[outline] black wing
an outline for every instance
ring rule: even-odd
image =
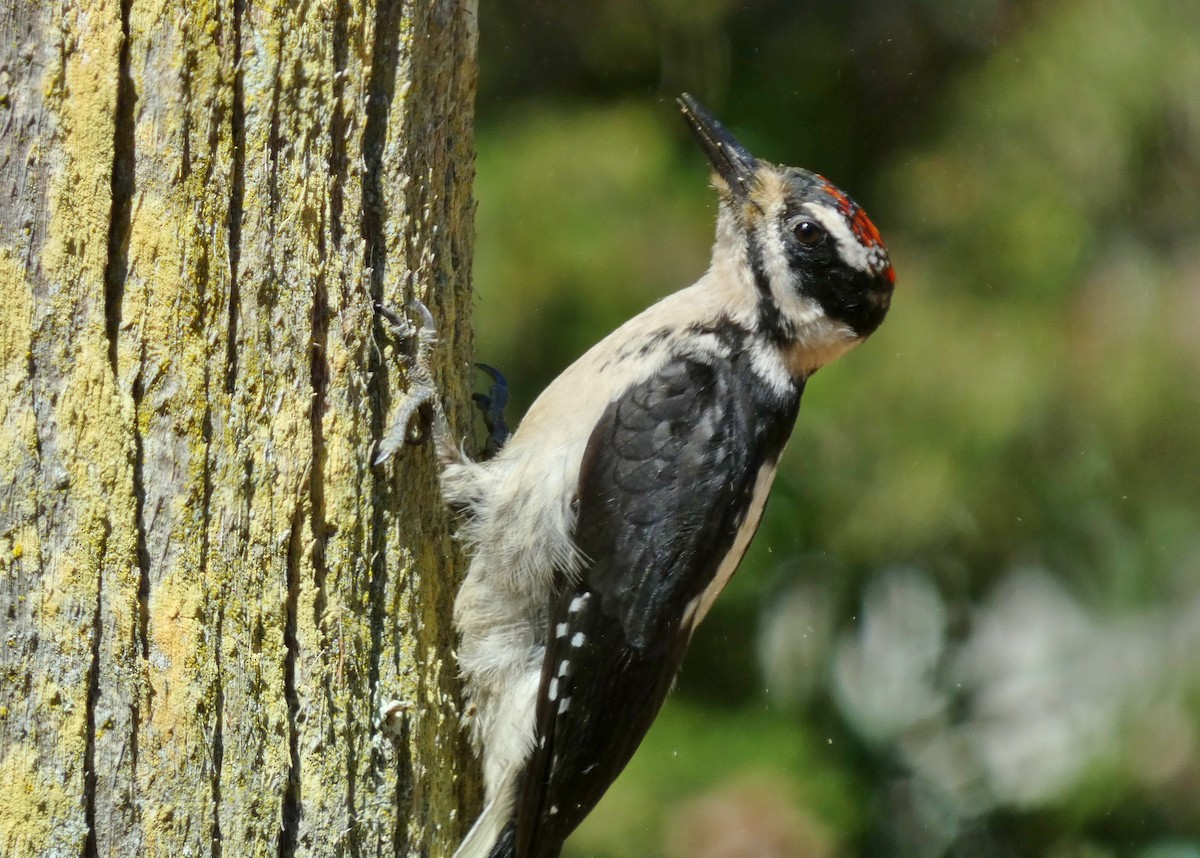
[[[791,428],[799,398],[766,415],[737,381],[729,363],[677,358],[611,404],[592,434],[581,468],[576,543],[589,564],[576,581],[564,575],[550,612],[551,624],[537,706],[537,741],[523,779],[516,812],[516,855],[526,858],[557,856],[565,838],[584,818],[635,752],[668,692],[688,640],[682,614],[712,580],[745,517],[759,469],[767,459],[776,458]]]

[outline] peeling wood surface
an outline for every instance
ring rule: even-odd
[[[459,729],[450,607],[460,570],[429,447],[403,451],[385,468],[370,467],[374,445],[406,380],[372,305],[422,294],[439,320],[439,375],[454,425],[467,426],[476,21],[473,0],[446,2],[159,3],[124,0],[45,4],[6,0],[0,12],[0,595],[0,848],[2,855],[442,855],[451,852],[476,797],[471,756]],[[383,737],[374,727],[381,701],[404,700],[409,714],[399,739]]]

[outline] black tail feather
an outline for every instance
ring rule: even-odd
[[[516,852],[515,842],[516,824],[515,815],[505,826],[492,850],[489,854],[489,858],[515,858]]]

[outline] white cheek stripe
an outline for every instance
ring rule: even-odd
[[[780,234],[777,219],[770,219],[767,233],[760,233],[760,246],[763,254],[762,261],[775,304],[781,313],[795,328],[795,340],[785,353],[772,344],[756,343],[751,353],[751,365],[759,376],[776,391],[785,392],[790,389],[795,378],[808,375],[846,351],[857,342],[857,336],[843,323],[830,319],[818,301],[803,293],[803,284],[796,284],[796,274],[791,268],[784,250],[784,239]],[[827,208],[809,204],[808,210],[822,209],[821,214],[834,214]],[[812,218],[824,224],[826,219],[812,213]],[[837,215],[837,223],[842,224],[841,217]]]
[[[779,216],[775,211],[764,218],[765,230],[759,232],[759,250],[763,267],[767,277],[771,294],[777,308],[790,323],[798,328],[804,328],[825,317],[825,312],[817,300],[796,291],[795,275],[790,266],[783,237],[780,233]]]
[[[847,264],[861,271],[868,273],[873,271],[872,251],[862,244],[853,233],[843,216],[829,207],[815,203],[808,203],[803,207],[814,219],[818,221],[837,242],[841,256]]]

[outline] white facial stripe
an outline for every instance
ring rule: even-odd
[[[799,293],[795,287],[795,276],[788,258],[783,238],[780,234],[777,215],[764,219],[765,227],[758,232],[762,265],[767,276],[774,302],[785,318],[798,328],[806,327],[825,317],[825,311],[815,299]]]
[[[751,366],[773,388],[784,390],[795,377],[805,377],[853,347],[860,339],[845,323],[831,319],[818,301],[805,293],[789,260],[779,216],[764,217],[765,228],[758,231],[762,263],[775,305],[794,328],[794,341],[785,349],[762,343],[751,352]],[[809,203],[803,218],[818,221],[840,245],[848,241],[860,252],[859,261],[870,271],[870,260],[839,214],[825,206]],[[799,219],[791,219],[784,228],[791,228]]]
[[[843,260],[852,267],[871,274],[874,270],[872,250],[862,244],[852,232],[850,226],[840,212],[818,203],[807,203],[803,209],[826,230],[836,241]]]

